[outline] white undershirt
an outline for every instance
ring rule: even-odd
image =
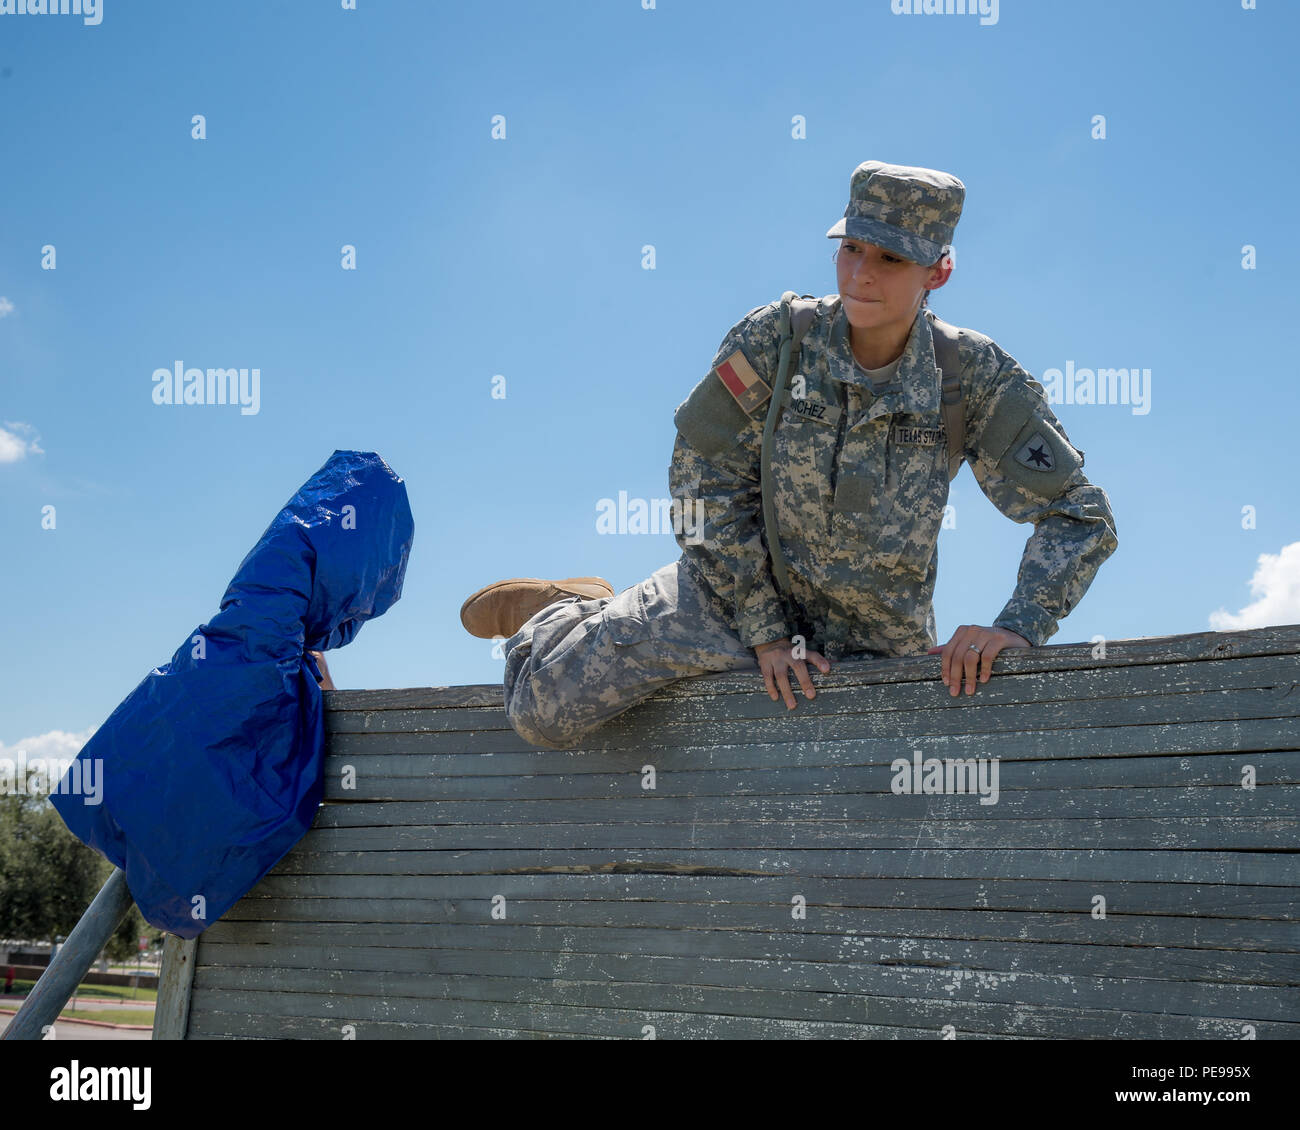
[[[893,361],[882,367],[874,369],[868,369],[863,366],[854,357],[854,363],[857,370],[867,376],[871,381],[873,386],[878,388],[892,383],[900,365],[902,357],[901,355]]]

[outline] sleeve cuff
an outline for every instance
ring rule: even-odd
[[[790,637],[792,632],[784,622],[768,623],[755,629],[742,624],[738,630],[738,635],[745,646],[752,649],[763,644]]]
[[[1057,619],[1040,606],[1031,602],[1012,598],[993,622],[993,626],[1016,633],[1028,641],[1031,646],[1042,646],[1058,629]]]

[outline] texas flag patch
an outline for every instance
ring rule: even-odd
[[[741,350],[737,350],[715,366],[714,371],[744,413],[748,416],[771,396],[771,389],[756,373]]]

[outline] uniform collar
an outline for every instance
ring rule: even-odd
[[[880,415],[886,412],[930,415],[939,412],[941,405],[939,383],[927,308],[921,307],[913,324],[894,379],[882,392],[874,394],[871,415]],[[806,337],[826,358],[831,376],[843,383],[852,384],[871,391],[871,381],[855,364],[848,333],[849,325],[839,296],[834,297],[829,316],[817,320]]]

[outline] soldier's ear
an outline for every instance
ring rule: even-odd
[[[937,289],[946,284],[952,274],[953,267],[944,256],[939,261],[933,265],[931,277],[927,281],[926,285],[929,290]],[[935,272],[943,272],[936,276]]]

